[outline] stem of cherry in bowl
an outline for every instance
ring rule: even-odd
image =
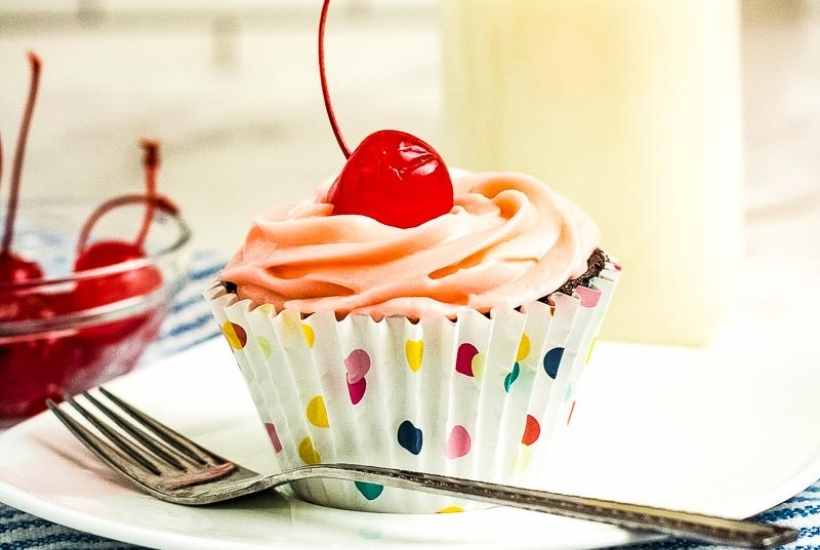
[[[29,54],[31,83],[16,146],[6,207],[2,212],[2,239],[0,246],[0,426],[6,426],[45,409],[45,399],[61,399],[64,394],[81,391],[133,368],[149,343],[156,337],[173,295],[184,284],[190,233],[175,204],[156,190],[159,165],[159,143],[151,140],[142,140],[145,175],[145,193],[116,196],[95,207],[92,202],[58,197],[28,203],[19,199],[26,146],[38,92],[41,63],[36,54]],[[3,176],[3,151],[0,139],[0,184]],[[108,228],[105,237],[94,238],[103,224]],[[121,220],[111,235],[110,219]],[[127,229],[136,218],[139,222],[137,230]]]

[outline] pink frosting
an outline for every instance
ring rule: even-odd
[[[451,212],[413,228],[403,229],[385,225],[369,217],[357,215],[332,216],[333,205],[325,202],[327,189],[320,190],[316,198],[287,211],[257,218],[242,247],[224,270],[221,279],[237,284],[240,298],[302,312],[333,311],[338,314],[365,313],[377,318],[398,315],[415,319],[435,315],[455,316],[459,310],[468,308],[486,312],[497,306],[516,307],[549,295],[569,280],[586,272],[587,260],[599,243],[599,229],[585,213],[535,178],[515,173],[483,173],[465,175],[454,181],[454,206]]]

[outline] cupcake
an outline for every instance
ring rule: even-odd
[[[598,246],[600,233],[590,217],[536,178],[516,173],[464,173],[452,178],[442,158],[430,145],[410,134],[389,130],[369,135],[352,153],[347,150],[325,93],[330,121],[347,161],[340,175],[305,202],[255,219],[243,244],[205,294],[239,366],[268,435],[280,470],[318,463],[354,463],[414,470],[510,484],[531,484],[572,421],[576,389],[620,273]],[[308,480],[293,484],[297,496],[318,504],[365,511],[425,513],[462,511],[468,504],[453,499],[365,483],[330,480]]]

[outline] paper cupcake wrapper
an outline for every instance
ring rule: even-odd
[[[354,463],[406,469],[519,485],[530,484],[539,471],[532,458],[537,449],[549,449],[571,422],[575,391],[618,279],[618,269],[610,264],[587,288],[578,288],[573,296],[556,293],[550,297],[551,306],[538,301],[517,309],[494,309],[489,317],[476,311],[461,312],[455,321],[442,318],[413,323],[401,316],[377,322],[365,315],[350,315],[338,321],[333,313],[316,313],[304,318],[296,311],[276,312],[271,305],[256,306],[229,293],[217,281],[204,293],[232,350],[268,435],[280,470],[318,463]],[[356,510],[413,513],[454,512],[469,506],[454,499],[371,484],[331,480],[309,480],[293,484],[297,495],[314,503]]]

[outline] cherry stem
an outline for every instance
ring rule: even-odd
[[[100,205],[88,218],[82,228],[80,234],[77,247],[77,256],[81,255],[86,248],[92,229],[103,216],[110,211],[125,205],[137,203],[146,203],[150,205],[154,208],[158,208],[174,216],[178,215],[179,211],[176,205],[169,199],[161,195],[157,195],[150,197],[143,194],[130,194],[119,196],[108,200]]]
[[[320,17],[318,39],[318,59],[321,84],[324,102],[331,127],[337,142],[346,159],[352,155],[345,141],[337,122],[331,102],[325,71],[324,38],[327,16],[330,0],[324,0]]]
[[[156,140],[144,139],[140,142],[144,152],[143,161],[143,165],[145,173],[145,178],[146,196],[153,199],[156,195],[156,177],[160,162],[159,155],[159,144]],[[145,213],[141,227],[135,242],[135,246],[139,249],[142,250],[154,217],[155,203],[149,200],[147,203]]]
[[[38,56],[32,52],[28,52],[28,57],[31,67],[31,78],[29,92],[24,114],[22,119],[16,147],[12,170],[11,189],[9,196],[5,227],[0,252],[0,257],[10,254],[14,233],[14,227],[18,205],[20,181],[28,135],[39,86],[41,67],[41,62]]]

